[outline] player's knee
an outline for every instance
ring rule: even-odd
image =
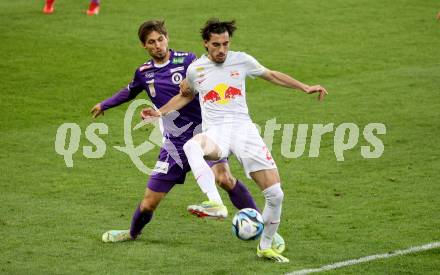
[[[275,200],[278,205],[281,205],[284,198],[284,193],[281,188],[280,188],[276,195],[274,200]]]
[[[201,150],[199,143],[196,141],[192,139],[191,139],[185,143],[183,147],[183,149],[185,153],[186,154],[187,154],[191,151],[192,151],[193,148],[200,148]]]
[[[144,198],[141,203],[140,206],[141,213],[142,212],[154,212],[157,207],[159,203],[160,202],[158,202],[151,200],[147,199],[149,198]]]
[[[219,186],[223,189],[227,190],[228,191],[232,189],[233,189],[236,180],[230,174],[226,173],[219,175],[216,176],[216,181]]]
[[[273,207],[277,207],[282,204],[283,198],[284,198],[284,194],[281,188],[280,184],[276,184],[269,187],[263,191],[264,195],[269,206]]]

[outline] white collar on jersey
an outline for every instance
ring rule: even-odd
[[[162,64],[158,64],[153,61],[153,66],[157,68],[162,68],[166,66],[170,63],[170,60],[168,60],[168,61]]]

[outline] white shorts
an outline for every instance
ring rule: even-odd
[[[231,153],[234,154],[243,167],[247,177],[250,178],[250,173],[257,171],[277,168],[275,163],[266,145],[260,135],[256,126],[252,123],[240,123],[236,124],[226,124],[224,125],[211,127],[203,133],[219,147],[221,151],[221,158],[227,158]]]

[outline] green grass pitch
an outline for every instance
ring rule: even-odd
[[[0,5],[0,149],[0,274],[280,274],[439,241],[440,237],[440,97],[440,22],[434,19],[440,8],[437,0],[401,0],[223,1],[102,1],[101,15],[86,17],[87,1],[57,1],[55,14],[48,16],[41,14],[43,1],[1,0]],[[256,258],[256,242],[241,242],[230,233],[230,220],[208,221],[195,218],[186,213],[186,206],[205,199],[190,173],[185,184],[174,189],[162,203],[139,241],[113,245],[100,242],[101,234],[106,230],[128,228],[132,213],[143,194],[147,176],[139,172],[127,156],[112,147],[124,145],[123,120],[127,105],[106,112],[105,116],[93,121],[88,114],[92,106],[126,85],[131,79],[135,68],[148,58],[137,40],[137,27],[146,19],[165,18],[170,34],[170,48],[204,53],[198,30],[208,18],[214,16],[224,19],[236,19],[239,27],[233,39],[231,49],[249,52],[268,68],[285,72],[309,84],[320,83],[328,89],[330,95],[320,104],[311,96],[271,85],[262,80],[248,80],[248,102],[252,118],[261,125],[273,117],[282,124],[299,124],[355,123],[362,130],[369,123],[384,123],[387,133],[379,136],[386,148],[379,159],[364,159],[361,154],[361,146],[368,145],[361,132],[357,145],[344,153],[345,161],[338,162],[333,151],[334,131],[322,137],[319,158],[309,158],[310,129],[304,156],[293,159],[283,157],[280,147],[282,131],[275,132],[272,154],[278,165],[285,194],[280,232],[287,241],[286,256],[292,260],[289,264],[279,265]],[[438,274],[440,269],[439,248],[425,252],[380,260],[331,271],[327,274]],[[78,123],[82,132],[79,150],[73,157],[74,168],[67,168],[62,157],[54,149],[56,130],[65,122]],[[102,159],[86,159],[81,148],[90,145],[83,132],[93,122],[108,124],[109,134],[101,136],[107,145],[107,151]],[[253,183],[246,179],[239,165],[231,160],[233,174],[245,181],[261,207],[265,201]],[[148,134],[148,127],[133,133],[136,144],[140,144]],[[143,158],[152,166],[158,152],[157,148]],[[235,211],[223,190],[222,195],[231,213]]]

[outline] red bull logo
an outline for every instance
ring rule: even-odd
[[[221,83],[221,84],[216,85],[213,90],[209,91],[206,95],[203,96],[203,103],[208,102],[222,104],[228,104],[231,99],[233,99],[238,96],[243,96],[240,89]]]

